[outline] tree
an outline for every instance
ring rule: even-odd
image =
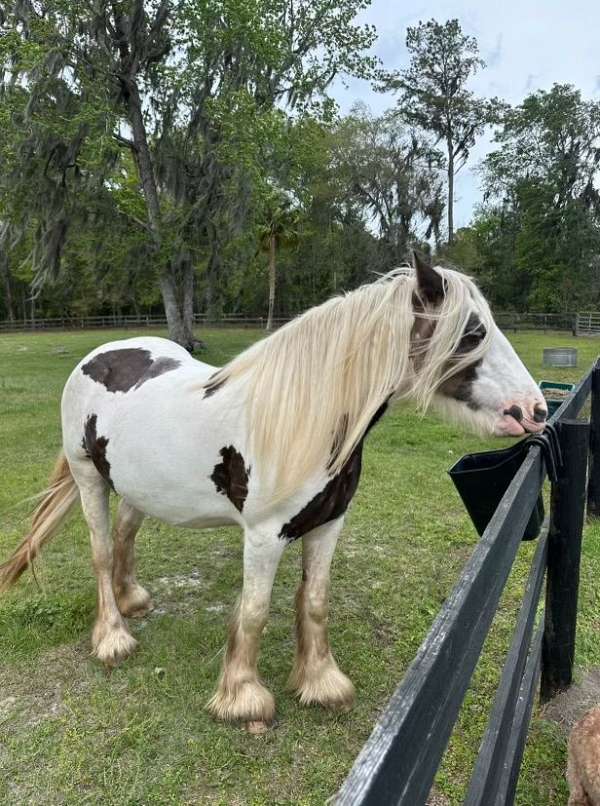
[[[266,330],[272,330],[275,305],[276,277],[276,264],[277,250],[282,247],[291,245],[297,241],[298,233],[299,211],[293,208],[291,200],[281,193],[274,190],[265,207],[265,223],[260,233],[261,250],[268,253],[269,295],[268,312]]]
[[[38,159],[27,171],[16,148],[12,184],[33,187],[51,163],[57,176],[51,196],[41,196],[34,211],[26,204],[12,210],[22,232],[36,221],[40,233],[34,253],[38,286],[57,274],[66,242],[82,206],[76,187],[84,180],[103,188],[122,151],[131,153],[139,179],[145,214],[136,223],[144,227],[159,280],[171,337],[189,347],[193,347],[192,322],[195,265],[200,258],[205,264],[208,306],[213,306],[225,245],[242,227],[258,185],[263,183],[263,152],[280,131],[284,104],[299,110],[319,97],[338,73],[367,77],[375,70],[375,61],[365,53],[374,40],[373,28],[353,24],[355,14],[365,6],[363,0],[342,0],[334,5],[327,0],[259,0],[250,4],[241,0],[169,0],[105,2],[50,0],[43,6],[21,0],[7,5],[2,15],[4,83],[23,88],[30,99],[16,114],[16,128]]]
[[[600,103],[582,99],[579,91],[568,85],[554,85],[552,89],[531,94],[517,107],[506,112],[502,126],[495,138],[500,147],[486,157],[483,173],[489,209],[500,210],[505,221],[511,221],[512,239],[511,260],[520,279],[518,304],[544,310],[571,310],[579,304],[587,305],[600,294],[599,276],[600,230],[600,185],[598,177],[600,158]]]
[[[427,139],[409,128],[399,129],[397,116],[387,114],[377,118],[372,116],[364,106],[356,106],[348,117],[341,122],[337,135],[337,146],[334,157],[339,175],[346,184],[348,192],[362,207],[369,219],[376,222],[381,236],[384,261],[389,268],[405,260],[409,243],[414,240],[423,238],[427,239],[433,234],[438,242],[440,225],[444,210],[443,182],[439,175],[443,167],[443,158]]]
[[[454,176],[466,162],[477,137],[488,124],[495,122],[499,107],[498,101],[477,98],[467,87],[470,77],[486,65],[480,57],[476,38],[464,34],[456,18],[442,24],[432,20],[407,29],[406,43],[411,59],[407,69],[389,78],[386,86],[399,92],[399,113],[404,120],[426,131],[434,134],[437,140],[444,143],[447,157],[447,210],[448,242],[452,244],[454,237]]]

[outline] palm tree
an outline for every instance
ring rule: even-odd
[[[297,242],[298,236],[299,210],[293,207],[291,200],[282,193],[274,190],[265,206],[264,222],[260,230],[260,247],[261,251],[268,254],[269,278],[269,297],[267,323],[267,331],[272,330],[275,302],[276,278],[276,256],[279,248],[293,245]]]

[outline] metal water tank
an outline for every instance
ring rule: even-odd
[[[561,348],[548,348],[543,350],[543,366],[564,367],[577,367],[577,354],[578,352],[576,348],[570,348],[565,347]]]

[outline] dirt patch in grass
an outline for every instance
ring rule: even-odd
[[[587,711],[594,707],[600,705],[600,667],[595,667],[586,672],[580,682],[573,685],[568,689],[560,693],[542,709],[541,714],[542,718],[555,722],[565,734],[569,733],[577,721],[582,718]]]
[[[227,606],[221,602],[211,600],[209,605],[203,603],[201,594],[205,592],[208,586],[205,576],[199,569],[192,569],[190,573],[159,577],[152,581],[148,586],[153,599],[154,607],[147,617],[136,624],[142,625],[155,618],[167,615],[178,615],[189,616],[202,609],[207,613],[215,615],[224,614],[227,610]]]
[[[65,690],[82,692],[87,685],[85,671],[89,657],[89,648],[82,643],[75,645],[65,645],[49,650],[41,655],[34,663],[27,664],[26,672],[20,665],[0,667],[0,690],[2,694],[0,701],[0,726],[4,735],[8,737],[12,733],[32,728],[47,720],[56,718],[63,713]]]

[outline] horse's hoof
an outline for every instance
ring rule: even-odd
[[[122,615],[128,618],[142,618],[154,610],[154,604],[150,598],[146,603],[136,607],[127,608],[126,610],[121,611]]]
[[[257,730],[260,724],[269,725],[273,721],[275,714],[275,701],[271,692],[256,679],[252,680],[244,680],[236,685],[230,682],[226,685],[221,684],[207,705],[209,712],[217,718],[225,721],[240,722],[246,725],[250,731],[250,725],[256,725],[257,729],[250,732],[265,732]]]
[[[152,610],[154,606],[149,593],[142,586],[136,585],[125,592],[117,595],[117,604],[120,612],[124,617],[131,618],[140,618],[144,616]]]
[[[109,668],[115,667],[132,654],[137,645],[136,639],[129,633],[125,627],[122,626],[108,631],[94,646],[93,654],[97,657],[99,661]]]
[[[297,695],[301,705],[320,705],[326,708],[343,712],[349,712],[354,704],[355,690],[351,681],[338,667],[334,659],[331,656],[325,664],[312,669],[303,666],[302,671],[294,670],[291,675],[288,685]]]
[[[265,722],[260,720],[256,720],[247,722],[245,726],[248,733],[255,735],[263,735],[269,731],[269,725]]]

